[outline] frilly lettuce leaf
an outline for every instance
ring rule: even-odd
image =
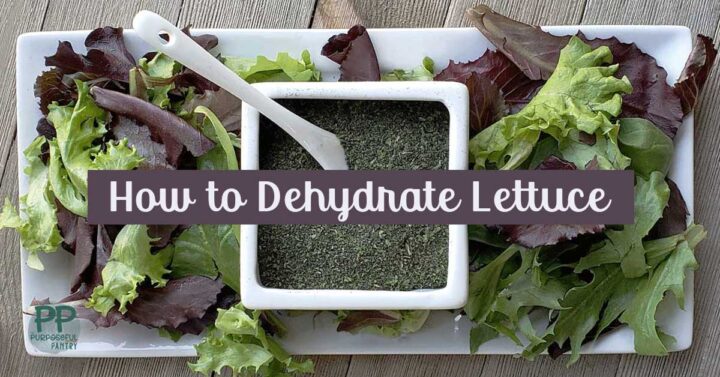
[[[301,362],[295,360],[274,340],[266,333],[260,322],[262,312],[257,310],[253,311],[247,310],[239,303],[228,310],[218,310],[218,316],[215,322],[215,328],[210,330],[208,334],[202,342],[195,346],[198,356],[197,361],[188,365],[192,370],[207,376],[214,372],[220,374],[224,368],[229,368],[234,375],[284,376],[294,374],[312,373],[314,368],[312,361],[308,360]]]
[[[426,56],[422,61],[421,65],[411,70],[396,69],[390,72],[384,73],[381,76],[381,81],[432,81],[434,77],[434,63],[432,59]]]
[[[331,60],[340,65],[340,76],[339,81],[379,81],[381,77],[377,56],[371,39],[365,27],[358,24],[350,28],[347,33],[342,33],[332,36],[322,48],[321,54]]]
[[[639,277],[647,273],[649,268],[647,264],[643,243],[643,239],[650,231],[657,221],[661,218],[663,211],[667,204],[670,193],[669,187],[664,178],[664,174],[654,171],[647,180],[638,176],[635,188],[635,223],[626,226],[621,230],[608,229],[605,233],[608,238],[599,248],[581,259],[575,268],[577,272],[607,263],[620,263],[625,276],[629,278]]]
[[[103,284],[95,288],[86,306],[99,312],[104,316],[118,303],[118,310],[122,313],[126,312],[126,306],[138,297],[137,286],[147,278],[157,287],[163,287],[167,281],[163,276],[169,272],[165,267],[168,262],[168,258],[164,253],[152,254],[150,250],[150,244],[152,240],[148,235],[148,229],[146,225],[125,225],[116,237],[112,253],[106,266],[102,271],[102,278]]]
[[[143,159],[137,154],[134,148],[129,148],[125,139],[119,142],[109,141],[103,146],[94,142],[104,136],[107,131],[105,126],[106,112],[96,105],[89,93],[89,86],[84,82],[76,80],[78,91],[78,100],[74,105],[62,106],[55,104],[49,105],[48,121],[55,127],[57,137],[49,142],[50,155],[49,162],[49,180],[53,191],[64,207],[79,216],[87,216],[87,178],[88,170],[110,169],[115,170],[131,170],[138,166]]]
[[[33,141],[24,152],[28,165],[24,171],[28,178],[28,193],[20,198],[20,208],[25,218],[20,216],[7,198],[0,216],[0,228],[13,228],[18,231],[21,243],[28,253],[27,263],[29,267],[42,271],[44,267],[38,256],[40,252],[48,253],[56,251],[63,239],[57,226],[55,199],[48,180],[48,168],[42,161],[40,157],[42,147],[47,140],[41,136]]]
[[[320,71],[316,69],[312,62],[308,51],[304,50],[301,54],[301,58],[296,60],[287,53],[283,52],[278,53],[275,60],[271,60],[264,56],[258,56],[255,58],[233,57],[223,57],[224,64],[232,70],[239,76],[249,83],[266,82],[293,82],[320,81],[321,77]]]
[[[78,91],[78,100],[74,106],[62,106],[51,104],[49,108],[48,120],[55,128],[57,132],[57,142],[59,151],[70,181],[83,197],[87,195],[87,171],[92,162],[92,156],[100,151],[100,146],[94,146],[92,142],[106,134],[105,121],[106,114],[104,110],[97,106],[89,94],[89,85],[79,80],[75,81]]]
[[[684,310],[684,289],[685,271],[689,269],[696,269],[698,265],[693,252],[694,247],[706,234],[702,228],[693,239],[681,241],[667,259],[655,268],[651,276],[640,283],[638,290],[628,308],[620,317],[620,321],[627,324],[634,330],[634,347],[637,352],[644,355],[654,355],[658,356],[667,354],[667,336],[661,336],[656,324],[655,315],[658,305],[663,298],[666,291],[672,291],[680,308]]]
[[[106,149],[95,155],[91,169],[96,170],[131,170],[140,165],[143,160],[134,147],[128,147],[128,139],[123,139],[118,142],[110,141],[106,143]]]
[[[144,58],[139,60],[140,74],[147,92],[147,99],[152,103],[161,108],[168,108],[170,105],[170,100],[168,96],[169,91],[175,87],[173,80],[174,76],[179,72],[180,66],[175,60],[162,53],[157,53],[151,60]]]
[[[612,55],[607,47],[592,49],[578,38],[572,37],[566,47],[562,49],[557,67],[552,75],[534,98],[518,113],[504,117],[474,137],[470,143],[470,150],[477,168],[485,167],[488,162],[502,169],[517,169],[530,155],[541,134],[548,134],[561,143],[573,137],[573,131],[599,135],[608,139],[612,150],[617,149],[617,139],[618,125],[611,122],[610,118],[619,115],[622,104],[621,95],[633,91],[627,78],[619,79],[613,77],[618,65],[604,66],[612,61]],[[619,170],[625,168],[630,161],[618,151],[614,153],[600,152],[600,156],[606,158],[611,166]]]

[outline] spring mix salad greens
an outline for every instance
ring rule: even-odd
[[[693,110],[717,53],[710,38],[700,35],[679,81],[673,87],[666,83],[667,72],[635,45],[611,39],[589,39],[580,33],[574,36],[556,36],[504,17],[483,6],[469,10],[470,19],[498,49],[466,63],[451,62],[435,75],[433,61],[426,57],[417,68],[381,73],[372,40],[360,24],[329,39],[321,54],[339,64],[342,81],[413,80],[451,80],[468,86],[471,104],[471,162],[474,169],[632,169],[635,173],[635,223],[631,225],[471,225],[470,297],[463,312],[474,323],[468,341],[471,351],[497,336],[506,336],[523,348],[522,355],[531,359],[546,350],[553,357],[571,351],[570,364],[578,359],[580,346],[623,324],[634,330],[636,352],[663,356],[673,340],[656,325],[655,310],[666,293],[671,291],[682,308],[685,270],[698,267],[692,251],[706,233],[701,225],[687,224],[687,209],[677,186],[667,177],[676,133],[684,115]],[[120,28],[105,27],[92,31],[85,40],[86,55],[76,53],[69,42],[60,42],[55,54],[45,58],[49,70],[38,76],[34,90],[44,117],[37,124],[37,137],[25,151],[29,192],[20,198],[20,212],[5,198],[0,227],[16,228],[31,268],[43,270],[41,255],[61,248],[75,255],[69,296],[58,301],[75,305],[79,316],[107,328],[124,320],[160,330],[161,335],[177,340],[186,333],[206,336],[196,347],[199,358],[189,367],[206,375],[229,367],[236,374],[283,375],[312,372],[313,363],[292,359],[275,339],[288,331],[274,312],[245,309],[239,301],[239,228],[233,225],[152,226],[87,224],[87,174],[90,169],[238,169],[240,103],[223,90],[161,53],[149,53],[137,60],[126,49]],[[276,57],[217,57],[247,82],[322,80],[307,51],[298,58],[280,51]],[[430,312],[420,311],[337,311],[338,330],[396,336],[421,330]],[[219,43],[213,35],[197,35],[192,38],[210,51]]]

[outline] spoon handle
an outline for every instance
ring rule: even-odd
[[[143,10],[136,15],[133,20],[133,27],[140,37],[158,51],[163,53],[179,62],[232,94],[257,110],[275,123],[296,140],[326,169],[347,170],[344,151],[337,138],[334,134],[320,128],[305,120],[279,104],[249,84],[166,19],[152,12]],[[162,34],[167,35],[168,40],[161,38]]]

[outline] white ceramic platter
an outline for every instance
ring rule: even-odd
[[[335,332],[334,316],[327,314],[283,318],[289,328],[288,335],[282,342],[292,354],[465,354],[469,352],[468,339],[470,324],[465,318],[457,318],[456,314],[441,311],[433,313],[421,332],[393,339],[367,334],[353,335]],[[437,70],[444,68],[450,59],[464,61],[476,59],[491,45],[475,28],[454,29],[375,29],[370,31],[382,71],[418,66],[425,55],[435,60]],[[199,341],[200,337],[186,336],[176,343],[159,336],[155,330],[124,322],[110,329],[95,329],[89,322],[83,321],[77,349],[54,354],[41,352],[29,342],[28,329],[33,324],[29,315],[24,318],[25,347],[30,354],[45,356],[80,357],[147,357],[196,355],[192,345]],[[58,41],[70,41],[77,51],[84,51],[84,40],[89,31],[26,33],[17,39],[17,132],[20,172],[27,165],[21,153],[36,136],[35,125],[41,116],[33,92],[35,77],[45,69],[43,57],[54,54]],[[220,37],[218,51],[227,55],[252,57],[259,54],[272,56],[283,50],[297,57],[303,49],[308,49],[326,81],[336,81],[339,75],[337,65],[319,54],[326,39],[342,30],[227,30],[196,30],[197,33],[212,33]],[[571,34],[581,29],[590,38],[615,36],[624,42],[634,42],[667,70],[670,85],[676,81],[691,50],[692,38],[688,28],[675,26],[556,26],[543,28],[555,34]],[[47,271],[40,272],[29,269],[25,264],[26,253],[22,254],[22,305],[27,308],[33,298],[58,299],[67,295],[72,265],[71,256],[64,251],[42,256]],[[677,340],[673,350],[687,349],[692,342],[693,306],[693,274],[689,273],[686,282],[686,311],[679,310],[673,300],[666,300],[661,304],[658,315],[659,325]],[[675,140],[676,148],[670,175],[677,183],[693,215],[693,120],[691,115],[686,118]],[[630,353],[634,351],[632,332],[625,328],[602,337],[597,343],[585,345],[583,353]],[[482,354],[514,354],[520,350],[507,339],[497,339],[484,344],[478,351]],[[129,29],[124,35],[129,49],[136,57],[142,56],[149,48]],[[21,195],[27,191],[27,179],[20,173],[19,185]]]

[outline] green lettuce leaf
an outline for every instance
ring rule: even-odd
[[[146,92],[147,100],[159,107],[167,109],[170,105],[170,101],[168,94],[175,86],[172,79],[175,74],[179,72],[180,66],[175,60],[162,53],[158,53],[150,60],[143,58],[139,60],[140,73]]]
[[[686,270],[696,269],[698,265],[693,252],[695,244],[706,235],[701,228],[699,233],[691,241],[685,240],[681,241],[667,259],[658,265],[650,276],[645,279],[640,283],[636,294],[625,312],[620,317],[621,322],[628,324],[634,330],[634,344],[636,352],[645,355],[652,355],[659,356],[667,354],[667,341],[669,336],[663,335],[658,331],[655,318],[657,307],[667,291],[671,291],[675,297],[680,308],[684,310],[684,283]]]
[[[174,252],[171,268],[174,277],[180,277],[192,275],[199,275],[214,278],[220,273],[224,283],[237,292],[240,292],[239,259],[239,225],[193,225],[180,235],[173,246]],[[198,159],[198,168],[214,170],[238,170],[239,166],[232,139],[214,113],[204,106],[197,106],[195,112],[204,116],[203,132],[218,145]]]
[[[235,375],[284,376],[295,374],[313,373],[314,365],[310,359],[303,362],[295,360],[273,339],[267,334],[260,323],[261,311],[248,311],[239,303],[228,310],[219,310],[215,325],[201,343],[195,346],[198,356],[197,362],[189,363],[189,367],[196,372],[208,376],[212,373],[221,374],[223,369],[228,368]]]
[[[197,275],[215,278],[220,273],[224,283],[237,292],[239,292],[239,244],[233,232],[231,225],[193,225],[178,236],[173,246],[174,250],[171,266],[172,276],[178,278],[186,276]]]
[[[89,85],[77,79],[78,99],[74,105],[60,106],[54,103],[49,106],[48,120],[57,131],[57,137],[49,142],[50,157],[48,164],[50,185],[57,198],[64,207],[79,216],[87,217],[87,176],[89,170],[132,170],[141,163],[142,159],[133,148],[128,147],[126,140],[106,142],[104,146],[94,142],[104,136],[107,131],[105,125],[106,112],[96,105],[89,93]]]
[[[673,140],[652,123],[642,118],[624,118],[620,120],[620,126],[618,138],[619,146],[622,153],[631,159],[630,168],[640,175],[646,178],[649,177],[652,172],[657,171],[664,175],[668,173],[674,150]]]
[[[304,50],[301,54],[301,58],[297,60],[291,57],[288,53],[284,52],[278,53],[275,60],[271,60],[262,55],[255,58],[233,57],[224,57],[223,61],[226,66],[232,70],[239,76],[249,83],[268,82],[296,82],[321,81],[321,76],[320,71],[316,69],[312,62],[308,51]]]
[[[599,320],[603,306],[613,294],[625,281],[622,271],[616,264],[612,266],[601,266],[593,269],[593,280],[585,285],[570,289],[565,297],[560,303],[566,309],[559,312],[558,318],[554,323],[550,334],[545,337],[548,343],[556,342],[561,345],[568,339],[571,347],[571,357],[568,363],[572,364],[580,358],[580,347]]]
[[[128,139],[123,139],[118,142],[110,141],[106,143],[106,149],[95,155],[91,169],[96,170],[131,170],[139,166],[143,159],[137,152],[134,147],[128,147]]]
[[[434,63],[432,59],[426,56],[422,61],[421,65],[411,70],[396,69],[390,72],[384,73],[381,76],[381,81],[432,81],[434,77]]]
[[[506,264],[515,254],[524,249],[518,245],[512,245],[496,258],[477,272],[471,273],[469,285],[469,295],[465,310],[470,320],[480,323],[484,322],[486,318],[491,312],[499,291],[501,275]]]
[[[662,216],[663,211],[668,201],[670,191],[662,173],[658,172],[653,172],[648,179],[637,177],[635,188],[635,224],[625,225],[622,230],[609,229],[605,233],[608,239],[597,249],[581,259],[575,268],[576,273],[606,263],[620,263],[625,276],[629,278],[639,277],[647,273],[649,268],[647,264],[643,239],[650,231],[654,225]]]
[[[100,146],[92,144],[95,140],[102,137],[106,132],[105,122],[106,112],[95,104],[89,93],[89,85],[79,80],[75,81],[78,91],[78,100],[74,106],[60,106],[56,104],[49,105],[48,121],[53,125],[57,133],[57,143],[61,158],[66,170],[70,181],[83,197],[87,197],[87,172],[92,163],[92,156],[100,152]]]
[[[500,169],[514,169],[520,167],[530,155],[541,134],[548,134],[559,142],[561,146],[575,135],[579,139],[579,132],[585,133],[607,138],[608,142],[597,154],[602,158],[607,159],[608,167],[623,169],[630,163],[617,149],[617,139],[618,125],[609,120],[620,113],[622,102],[621,95],[632,92],[632,88],[627,78],[617,79],[613,75],[618,69],[617,65],[605,66],[613,60],[609,49],[605,46],[593,49],[574,36],[566,47],[562,49],[557,67],[552,75],[534,98],[518,113],[504,117],[471,139],[470,150],[477,168],[484,168],[489,162]]]
[[[118,310],[123,314],[127,310],[126,306],[138,297],[137,286],[147,278],[157,287],[163,287],[167,281],[163,276],[171,271],[164,268],[168,261],[168,256],[164,253],[152,254],[150,245],[152,240],[148,235],[148,227],[144,225],[125,225],[116,237],[111,256],[101,273],[103,284],[95,288],[86,306],[95,310],[105,316],[118,303]]]
[[[48,168],[42,161],[40,157],[42,147],[46,140],[42,135],[33,141],[24,152],[28,165],[24,171],[28,178],[28,193],[20,198],[20,208],[24,218],[19,215],[9,200],[5,199],[3,209],[0,215],[0,229],[6,227],[16,229],[19,233],[21,244],[28,253],[27,263],[29,267],[42,271],[44,267],[37,253],[48,253],[55,252],[63,240],[57,225],[55,199],[48,180]]]

